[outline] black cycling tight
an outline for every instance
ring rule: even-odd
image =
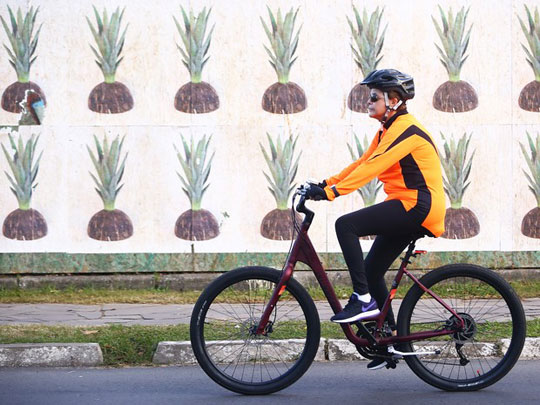
[[[421,225],[425,215],[414,210],[407,212],[399,200],[389,200],[340,217],[336,222],[336,233],[352,280],[354,291],[360,294],[371,293],[381,309],[389,293],[383,276],[393,262],[405,248],[411,240],[411,235],[427,231]],[[359,236],[376,235],[377,236],[364,262]],[[395,323],[393,312],[390,308],[387,318],[389,325],[394,329]]]

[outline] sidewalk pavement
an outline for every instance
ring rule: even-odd
[[[193,304],[180,305],[134,304],[75,305],[71,304],[0,304],[0,325],[19,325],[23,324],[91,326],[114,324],[133,325],[172,325],[181,323],[188,324],[190,320]],[[103,362],[101,347],[95,343],[82,344],[66,343],[56,344],[16,344],[12,345],[0,344],[0,367],[24,367],[28,366],[49,367],[67,367],[100,366]],[[154,364],[172,364],[181,365],[194,364],[195,360],[189,342],[160,342],[154,355]],[[321,339],[320,349],[316,360],[362,360],[350,341],[335,339]],[[522,358],[536,359],[540,357],[540,338],[528,338],[522,353]],[[522,300],[527,319],[540,318],[540,298]],[[316,302],[321,321],[329,320],[333,313],[327,302]],[[393,300],[394,310],[396,314],[402,300]],[[497,318],[497,310],[494,306],[492,314],[493,321]],[[430,300],[425,300],[425,306],[430,306]]]
[[[57,304],[0,304],[0,325],[31,324],[54,325],[91,326],[114,324],[133,325],[172,325],[181,323],[188,324],[190,320],[193,304],[113,304],[91,305]],[[522,301],[527,319],[540,318],[540,298],[523,299]],[[321,321],[329,320],[333,313],[327,302],[320,301],[316,303]],[[396,315],[402,300],[395,299],[392,304]]]
[[[162,325],[189,324],[194,304],[113,304],[91,305],[57,304],[0,304],[0,325],[29,324],[87,326],[92,326],[113,324],[132,325]],[[333,314],[327,302],[321,302],[317,304],[319,315],[322,320],[328,320]],[[537,311],[540,312],[540,299]]]

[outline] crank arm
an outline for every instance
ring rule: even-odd
[[[402,352],[397,350],[391,346],[389,347],[388,348],[388,352],[395,355],[406,356],[428,355],[438,355],[442,352],[440,350],[430,351],[424,351],[406,352]]]

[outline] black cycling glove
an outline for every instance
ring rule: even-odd
[[[326,193],[323,188],[319,187],[319,186],[314,184],[310,184],[310,187],[306,189],[305,195],[307,199],[315,200],[316,201],[323,200],[327,200],[327,196]]]
[[[327,186],[327,184],[326,180],[324,180],[318,183],[315,183],[309,182],[310,185],[314,185],[320,188],[324,188],[323,189]]]

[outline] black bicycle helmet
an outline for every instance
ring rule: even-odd
[[[364,80],[359,84],[367,85],[370,89],[375,88],[387,92],[391,90],[398,92],[403,100],[408,100],[413,98],[415,94],[413,78],[409,75],[394,69],[382,69],[378,70],[375,70],[368,74]]]

